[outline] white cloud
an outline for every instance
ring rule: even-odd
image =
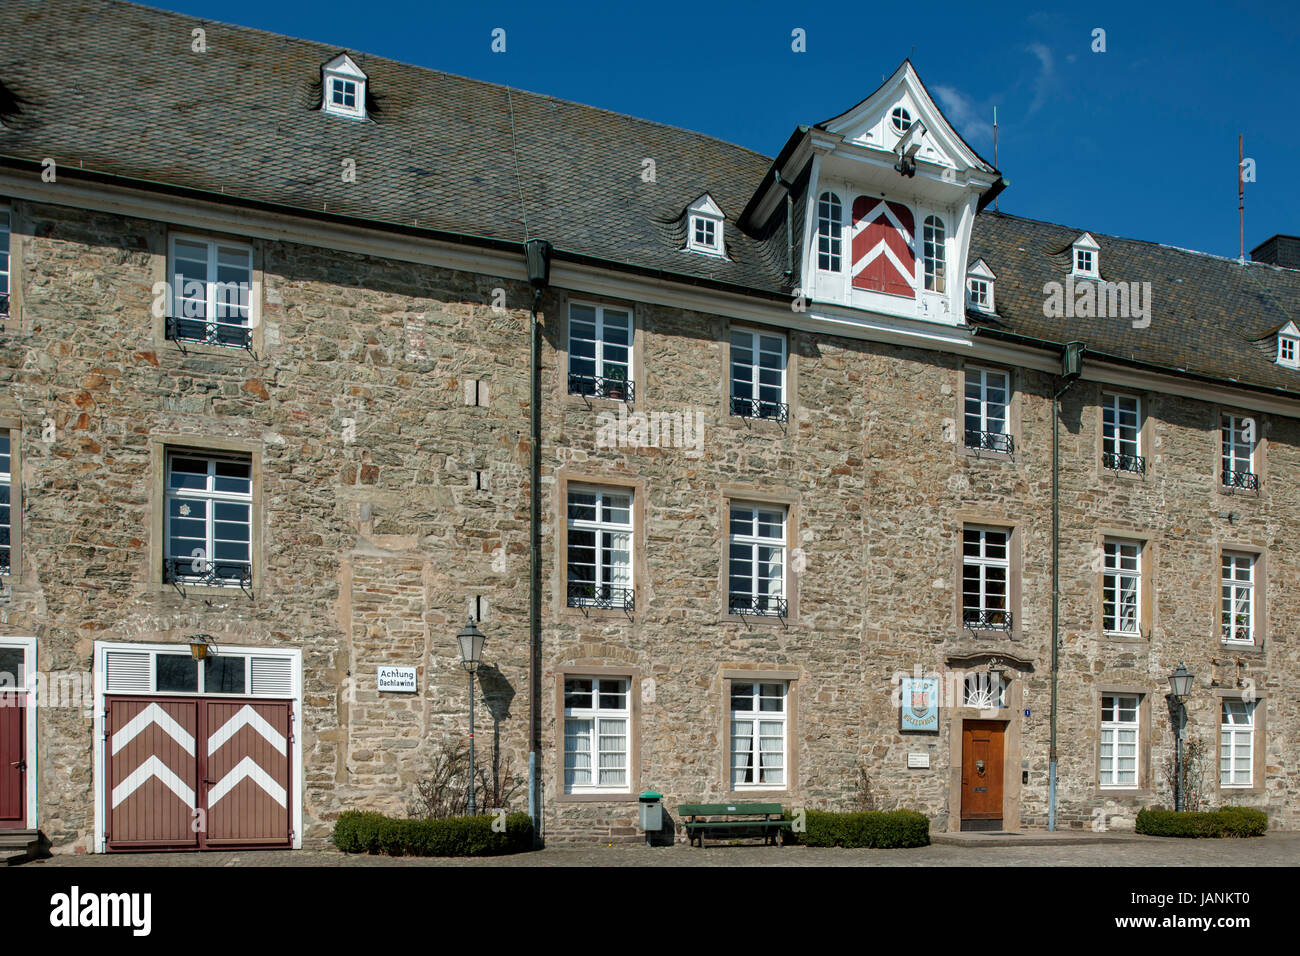
[[[948,119],[958,130],[962,136],[973,143],[980,141],[991,143],[993,139],[992,114],[992,106],[988,104],[977,104],[959,90],[953,87],[940,85],[933,88],[940,101],[940,105]]]
[[[1027,48],[1039,61],[1040,66],[1038,74],[1033,82],[1034,90],[1034,96],[1025,116],[1030,116],[1037,112],[1046,103],[1056,76],[1053,52],[1043,43],[1032,43]]]

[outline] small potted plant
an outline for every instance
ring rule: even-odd
[[[627,374],[625,369],[620,366],[615,366],[610,371],[605,380],[605,397],[621,400],[625,398],[626,392]]]

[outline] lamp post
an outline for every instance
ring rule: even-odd
[[[474,733],[474,676],[480,662],[485,636],[475,625],[474,617],[470,616],[467,625],[457,636],[462,658],[462,666],[466,669],[469,679],[470,751],[469,810],[471,816],[476,815],[475,774],[476,769]]]
[[[1184,802],[1183,755],[1183,729],[1185,722],[1186,711],[1184,702],[1191,692],[1195,676],[1185,668],[1185,664],[1181,660],[1177,670],[1169,676],[1170,692],[1169,698],[1175,733],[1175,811],[1182,811]]]

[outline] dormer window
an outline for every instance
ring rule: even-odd
[[[1300,368],[1300,331],[1294,322],[1288,322],[1277,331],[1277,347],[1276,360],[1277,364],[1290,368]]]
[[[905,107],[899,106],[894,108],[891,114],[891,123],[895,131],[901,134],[906,132],[911,127],[912,119],[910,113]]]
[[[1099,255],[1100,249],[1098,245],[1089,234],[1083,233],[1072,245],[1072,276],[1088,278],[1099,278]]]
[[[983,259],[979,259],[968,271],[967,280],[967,303],[969,308],[982,312],[991,314],[995,311],[994,306],[994,275]]]
[[[365,96],[367,77],[346,54],[341,54],[322,67],[323,81],[323,93],[322,110],[328,113],[353,118],[365,119]]]
[[[724,253],[724,217],[722,211],[706,193],[687,208],[687,250],[722,257]]]

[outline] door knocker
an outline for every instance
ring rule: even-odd
[[[976,760],[975,764],[976,770],[978,775],[983,776],[985,773],[985,760]]]

